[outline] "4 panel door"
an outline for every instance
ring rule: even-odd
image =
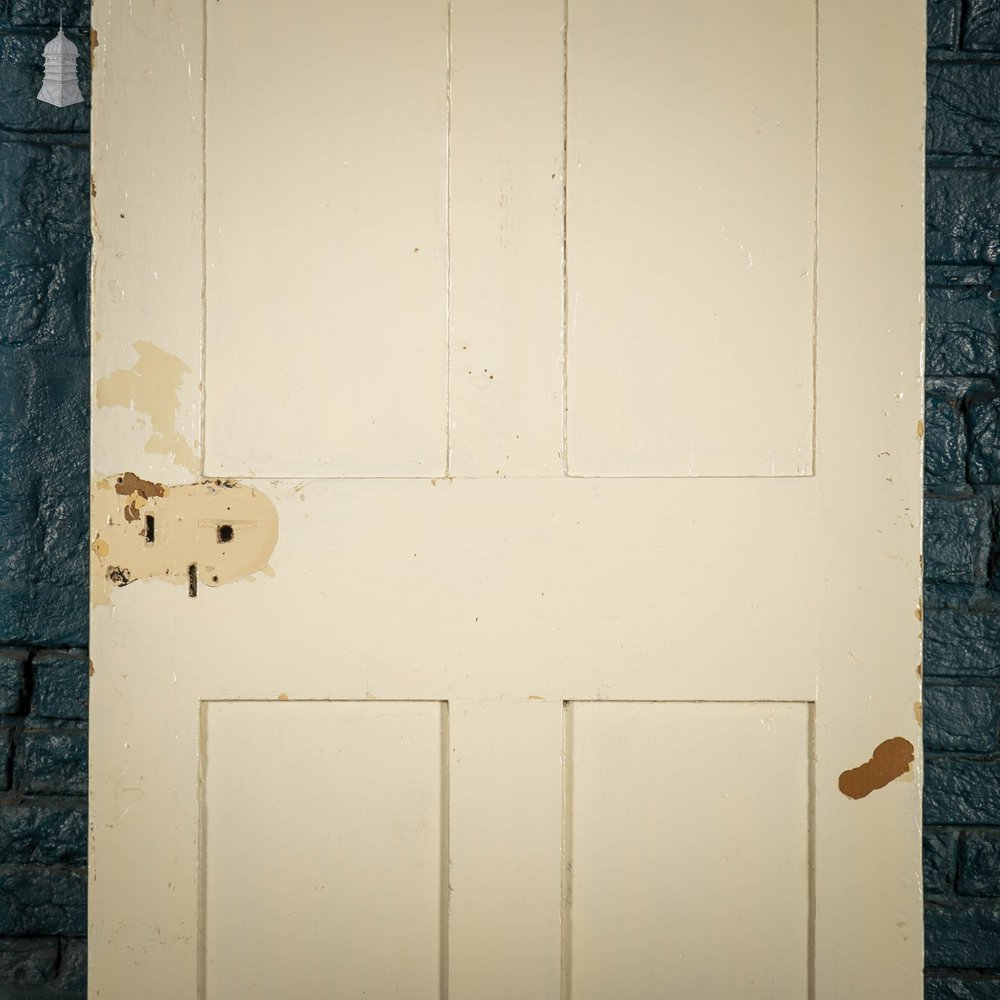
[[[601,1000],[658,997],[915,997],[921,966],[918,753],[921,254],[922,8],[879,10],[848,0],[479,3],[441,0],[266,4],[177,0],[137,10],[95,6],[94,409],[91,983],[94,996]],[[898,44],[878,46],[880,18]]]

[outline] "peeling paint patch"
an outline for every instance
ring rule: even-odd
[[[96,402],[98,407],[121,407],[144,414],[148,417],[151,432],[145,446],[146,453],[171,455],[176,463],[194,472],[199,465],[192,445],[178,432],[177,421],[180,388],[185,375],[190,374],[190,368],[175,356],[148,342],[140,341],[133,346],[139,357],[132,369],[120,369],[97,381]]]
[[[129,498],[129,502],[124,509],[124,514],[126,521],[133,521],[138,520],[140,516],[139,511],[151,497],[163,497],[166,489],[160,485],[140,478],[133,473],[126,473],[117,479],[114,488],[116,493]]]
[[[259,572],[274,574],[267,564],[277,541],[277,512],[271,500],[257,489],[231,481],[213,480],[188,485],[168,487],[143,479],[131,472],[96,482],[92,501],[93,523],[101,528],[91,542],[91,604],[108,604],[114,590],[140,580],[159,579],[187,587],[190,597],[197,597],[201,585],[212,587],[252,577]]]
[[[840,776],[838,785],[841,792],[852,799],[860,799],[908,773],[914,758],[914,749],[912,743],[902,737],[895,737],[878,744],[868,762],[856,768],[845,771]]]

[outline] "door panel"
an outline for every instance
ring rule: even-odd
[[[802,476],[812,472],[816,203],[816,7],[798,0],[643,2],[607,3],[602,0],[572,0],[568,7],[567,166],[567,376],[570,473],[591,476]]]
[[[312,994],[551,1000],[675,994],[907,1000],[920,990],[919,576],[923,6],[831,0],[813,8],[781,0],[618,5],[593,1],[293,3],[276,24],[272,7],[172,0],[129,10],[107,1],[95,7],[94,403],[91,984],[104,1000]],[[847,798],[837,780],[888,740],[913,746],[917,761],[863,799]],[[322,885],[346,887],[330,907]]]
[[[205,704],[204,868],[205,872],[205,997],[209,1000],[274,997],[293,993],[297,1000],[363,996],[419,999],[439,995],[442,978],[442,907],[447,854],[446,715],[440,703],[331,702],[297,703],[278,701]]]
[[[444,1],[379,0],[362,7],[298,0],[283,7],[281,30],[275,30],[273,7],[207,2],[206,147],[206,469],[219,476],[330,475],[441,475],[445,472],[448,326],[447,279],[448,7]]]
[[[601,1000],[612,996],[637,1000],[673,993],[713,1000],[735,997],[797,1000],[808,996],[810,967],[809,707],[802,704],[669,704],[588,702],[567,706],[567,830],[570,909],[565,933],[572,1000]]]

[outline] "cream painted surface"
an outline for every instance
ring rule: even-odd
[[[569,0],[567,314],[568,459],[570,473],[587,476],[799,476],[813,469],[813,368],[816,187],[816,6],[799,0],[683,0],[655,5],[639,0]]]
[[[388,54],[401,24],[417,22],[403,59],[388,59],[367,93],[391,126],[397,102],[446,95],[449,32],[451,139],[422,111],[412,124],[408,211],[450,219],[451,322],[398,380],[414,339],[377,325],[370,341],[321,339],[298,323],[267,332],[254,296],[265,292],[294,312],[328,297],[327,271],[298,300],[280,290],[252,240],[228,242],[226,267],[243,282],[221,319],[242,334],[224,349],[212,319],[215,273],[207,271],[208,338],[202,338],[204,8],[195,0],[126,7],[103,0],[95,8],[94,486],[130,471],[155,486],[187,488],[226,460],[269,477],[244,483],[274,508],[278,539],[263,571],[197,593],[146,578],[114,590],[92,618],[90,993],[105,1000],[194,1000],[211,968],[228,989],[254,960],[285,970],[284,995],[305,997],[329,956],[281,933],[280,907],[231,905],[227,885],[287,890],[279,864],[304,887],[300,915],[317,913],[313,878],[326,837],[340,829],[352,851],[329,852],[333,872],[399,865],[416,844],[385,848],[395,815],[450,872],[437,926],[416,902],[379,917],[364,878],[323,918],[331,953],[350,942],[336,927],[374,927],[357,952],[421,929],[420,981],[448,1000],[582,1000],[608,991],[579,941],[639,957],[615,996],[648,974],[678,987],[697,968],[739,996],[767,978],[801,994],[803,777],[812,768],[809,874],[814,902],[806,928],[815,1000],[911,1000],[921,994],[919,678],[919,595],[923,6],[820,2],[815,464],[802,466],[788,442],[811,424],[807,394],[789,406],[799,364],[799,298],[772,295],[773,316],[741,310],[740,342],[782,359],[742,404],[732,367],[709,365],[711,338],[684,335],[668,351],[653,325],[635,326],[590,359],[594,402],[586,419],[572,308],[560,315],[561,185],[568,183],[568,286],[614,297],[606,276],[581,285],[574,211],[586,211],[581,176],[552,166],[563,138],[551,95],[562,69],[561,3],[414,5],[385,25],[386,6],[351,8],[353,37],[385,37]],[[241,116],[291,93],[311,53],[345,45],[345,4],[291,6],[282,15],[311,45],[291,46],[258,11],[221,0],[209,9],[208,208],[243,191],[236,164],[213,136],[212,81],[254,75]],[[279,248],[298,225],[317,262],[330,252],[316,191],[339,197],[303,152],[329,150],[335,110],[363,71],[349,46],[344,58],[324,60],[326,97],[280,104],[290,154],[258,127],[252,153],[286,170],[278,185],[244,192],[240,206]],[[620,472],[660,471],[670,421],[639,393],[626,409],[601,400],[626,375],[642,384],[663,361],[699,380],[698,456],[741,440],[747,449],[669,478],[629,478]],[[600,843],[617,849],[622,870],[648,856],[651,882],[675,874],[679,847],[703,852],[681,888],[692,899],[707,876],[725,902],[760,905],[747,932],[764,936],[752,955],[731,947],[731,912],[642,906],[612,917],[619,886]],[[749,59],[749,38],[720,30],[702,85],[683,90],[685,114],[721,117],[719,65],[758,74],[794,103],[814,85],[812,41],[787,60]],[[601,70],[603,43],[575,33],[600,13],[590,0],[569,0],[570,145],[576,93],[597,99],[652,69],[637,51]],[[895,736],[915,744],[918,760],[903,777],[855,802],[838,791],[838,776]],[[676,281],[687,302],[704,272],[727,310],[726,288],[767,297],[770,278],[758,259],[734,285],[729,246],[712,240]],[[321,443],[343,407],[401,422],[357,467]],[[751,790],[768,799],[780,830],[743,811],[702,839],[669,826],[676,814],[718,816]],[[660,288],[676,245],[696,245],[713,210],[692,201],[663,244],[646,248]],[[254,830],[241,823],[240,783],[267,767],[266,784],[304,811],[292,827],[286,810],[260,808]],[[362,209],[347,244],[371,251],[379,239],[411,241],[408,219]],[[665,921],[683,920],[695,944],[669,968],[649,944]],[[580,151],[610,165],[631,116],[626,108]],[[734,139],[725,162],[749,179],[774,147]],[[372,804],[372,824],[297,793],[307,786]],[[627,814],[638,802],[667,833],[635,848]],[[384,948],[357,972],[399,982],[400,949]],[[362,366],[323,393],[322,368],[340,347]],[[363,276],[346,297],[387,307],[387,285]],[[412,703],[417,734],[400,742],[388,704]],[[677,8],[678,26],[722,17],[723,3]],[[192,491],[182,521],[215,522],[214,502]],[[750,839],[734,873],[716,862],[734,831]],[[216,935],[229,921],[250,920],[253,950]],[[664,132],[652,153],[670,179],[677,137]],[[268,358],[266,386],[237,380],[241,364]],[[750,469],[752,437],[775,451],[775,468]],[[775,855],[768,837],[787,844],[789,870],[764,882]],[[205,427],[211,462],[202,465],[202,347],[208,355]],[[275,345],[313,381],[308,392],[274,360]],[[613,725],[621,721],[639,756],[625,769]],[[798,39],[810,14],[780,7],[781,24]],[[432,265],[414,263],[413,289],[440,288]],[[233,345],[231,401],[212,395]],[[686,58],[663,23],[646,22],[666,52]],[[305,405],[308,421],[287,451],[289,415]],[[451,175],[428,168],[428,128]],[[601,199],[632,197],[632,178],[602,188]],[[327,996],[355,998],[347,979],[332,977]],[[561,417],[567,418],[570,476],[562,475]],[[293,866],[272,846],[289,842],[308,862]],[[497,377],[479,385],[462,353]],[[734,101],[759,84],[729,76]],[[414,195],[424,171],[446,186]],[[447,714],[447,751],[429,745]],[[283,754],[267,742],[280,730],[290,740]],[[425,901],[410,872],[396,881]],[[434,267],[447,264],[441,227]],[[165,432],[187,443],[163,453]],[[789,169],[789,200],[804,176]],[[676,305],[661,293],[649,309]],[[448,807],[433,813],[435,787]]]
[[[809,833],[810,783],[809,708],[803,704],[670,704],[589,702],[568,705],[568,868],[572,903],[567,929],[570,995],[576,1000],[639,1000],[672,995],[718,1000],[801,1000],[808,996],[810,914]]]
[[[418,1000],[440,995],[442,885],[443,765],[447,734],[442,706],[436,703],[208,702],[205,711],[205,1000],[267,1000],[288,995],[300,1000],[326,1000],[330,995]]]
[[[561,703],[535,695],[527,700],[454,701],[449,710],[450,758],[450,866],[449,995],[484,1000],[508,1000],[512,997],[560,997],[561,948],[563,740]]]
[[[447,251],[446,242],[448,11],[447,0],[367,0],[362,4],[299,0],[287,6],[278,31],[271,4],[208,1],[207,10],[206,163],[206,470],[221,476],[444,475],[446,459],[447,381]],[[271,391],[276,379],[289,388],[278,396]]]
[[[559,3],[514,0],[503,4],[471,3],[453,4],[452,19],[450,222],[450,311],[451,329],[449,473],[454,476],[561,476],[563,469],[563,137],[563,11]]]

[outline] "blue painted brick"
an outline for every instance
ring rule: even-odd
[[[924,821],[932,825],[966,824],[971,825],[1000,825],[1000,761],[967,759],[929,754],[925,760]]]
[[[52,584],[70,584],[82,589],[86,586],[88,567],[89,499],[87,494],[67,495],[55,495],[48,491],[40,500],[38,507],[39,563],[36,571],[38,578]]]
[[[1000,0],[965,0],[965,14],[962,29],[962,48],[972,51],[1000,51]]]
[[[9,790],[12,784],[13,742],[13,731],[9,728],[0,728],[0,790]]]
[[[87,642],[89,605],[86,584],[49,584],[42,582],[18,580],[14,581],[0,579],[0,642],[39,645],[78,646]]]
[[[992,63],[955,63],[934,64],[928,67],[927,82],[927,135],[928,151],[934,153],[1000,155],[1000,108],[997,104],[997,96],[1000,91],[1000,65]]]
[[[87,309],[87,281],[88,259],[86,248],[69,246],[49,260],[39,260],[34,256],[27,260],[12,259],[0,261],[0,344],[29,344],[35,347],[57,350],[65,354],[86,357],[88,352]]]
[[[89,686],[89,659],[83,650],[43,651],[37,654],[32,663],[34,686],[32,715],[46,718],[83,720],[87,718]]]
[[[60,244],[66,241],[77,245],[89,243],[89,160],[85,136],[49,145],[19,141],[0,141],[0,249],[20,255],[41,244]]]
[[[925,827],[923,834],[923,881],[925,894],[929,896],[945,896],[951,894],[954,881],[957,861],[957,833],[951,829],[940,829]]]
[[[0,576],[0,643],[15,643],[32,642],[26,624],[35,614],[33,585],[24,579],[6,580]]]
[[[0,934],[14,936],[47,935],[82,936],[86,928],[86,870],[14,865],[2,865],[0,869]]]
[[[982,591],[968,593],[958,587],[960,595],[949,605],[942,606],[945,589],[928,587],[925,594],[924,627],[924,673],[928,678],[941,677],[1000,678],[1000,601],[995,594]]]
[[[78,993],[82,995],[86,994],[87,978],[87,954],[86,941],[79,939],[66,940],[58,974],[58,983],[61,991]]]
[[[14,938],[0,938],[0,986],[49,984],[54,978],[59,964],[59,941],[54,938],[45,938],[30,940]]]
[[[61,16],[65,25],[82,27],[89,26],[90,0],[10,0],[10,19],[12,24],[18,27],[44,25],[51,27],[59,25]]]
[[[1000,1000],[1000,976],[975,973],[931,973],[925,980],[924,1000]]]
[[[928,498],[925,504],[924,529],[924,567],[926,580],[950,583],[986,583],[990,548],[990,525],[991,505],[987,498],[978,496],[969,498]]]
[[[89,362],[85,356],[67,356],[58,352],[24,345],[0,345],[0,496],[14,499],[30,496],[33,489],[46,497],[80,496],[87,493],[87,456],[89,437],[85,416],[88,411]]]
[[[1000,897],[1000,831],[969,831],[962,835],[959,848],[958,875],[956,885],[957,892],[963,895],[983,897]]]
[[[9,648],[0,650],[0,715],[9,715],[21,713],[25,710],[26,694],[26,672],[29,653],[28,649]]]
[[[924,732],[925,746],[930,750],[977,752],[987,753],[1000,749],[1000,689],[996,686],[962,685],[927,685],[924,689]]]
[[[985,903],[950,905],[932,902],[925,907],[925,960],[928,967],[994,969],[1000,968],[1000,904]]]
[[[41,581],[32,583],[30,590],[30,605],[18,622],[18,633],[11,641],[30,643],[36,645],[77,646],[85,644],[88,640],[89,599],[86,583],[77,582],[56,584]],[[4,618],[0,612],[0,630]]]
[[[925,474],[927,485],[965,487],[968,445],[962,395],[935,391],[929,388],[926,396],[925,407]]]
[[[926,303],[927,342],[926,357],[927,376],[961,375],[965,376],[990,375],[1000,372],[1000,301],[990,298],[990,286],[979,285],[970,287],[928,289]]]
[[[971,443],[968,452],[968,477],[970,482],[978,485],[1000,483],[1000,393],[993,391],[988,393],[970,394],[967,405],[967,424]]]
[[[51,36],[50,30],[0,34],[0,129],[86,133],[88,127],[89,105],[85,103],[60,109],[36,99],[43,78],[43,47]],[[77,59],[77,74],[83,96],[87,100],[90,95],[89,40],[87,33],[72,29],[67,25],[66,35],[78,48],[82,57]]]
[[[958,19],[957,0],[928,0],[928,48],[933,49],[949,49],[955,46],[957,38]]]
[[[85,794],[87,787],[87,734],[85,730],[75,729],[55,729],[51,730],[25,730],[21,735],[16,771],[19,790],[27,794]]]
[[[41,544],[37,513],[37,499],[34,493],[13,497],[0,494],[0,577],[15,581],[22,578],[35,576],[35,568],[38,564]]]
[[[926,200],[926,253],[929,262],[947,264],[996,264],[1000,259],[1000,204],[1000,169],[977,167],[930,168],[927,173]]]
[[[60,800],[55,802],[27,800],[16,804],[0,805],[0,859],[13,863],[85,865],[87,856],[87,809],[85,801]]]

